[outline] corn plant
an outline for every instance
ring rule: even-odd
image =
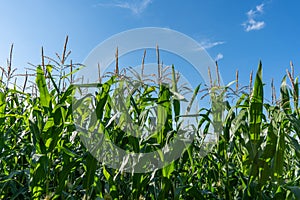
[[[42,48],[42,63],[34,67],[32,76],[26,72],[23,87],[14,83],[15,71],[12,67],[11,52],[6,69],[2,67],[0,89],[0,199],[300,199],[300,123],[298,78],[294,74],[294,67],[291,63],[291,70],[283,78],[280,88],[280,97],[276,99],[274,84],[272,88],[272,103],[267,102],[264,93],[266,86],[263,81],[262,63],[260,61],[253,85],[251,74],[249,87],[240,87],[237,72],[235,89],[231,83],[224,87],[220,85],[220,80],[211,80],[210,85],[201,84],[192,91],[192,97],[188,103],[186,115],[181,114],[183,98],[179,96],[184,88],[178,85],[178,76],[174,66],[167,68],[161,64],[158,50],[158,76],[151,80],[144,73],[128,68],[134,76],[123,74],[119,67],[118,59],[116,55],[116,70],[105,77],[99,77],[99,83],[83,85],[87,87],[96,86],[96,90],[92,93],[84,95],[84,90],[80,91],[76,82],[76,73],[81,67],[68,59],[67,38],[62,54],[58,56],[58,60],[46,57]],[[157,161],[164,161],[167,157],[160,152],[163,146],[175,140],[182,130],[183,120],[189,113],[197,98],[207,98],[215,106],[203,107],[196,111],[197,123],[193,127],[197,134],[190,145],[185,147],[180,157],[159,169],[142,173],[129,172],[125,169],[132,160],[116,156],[112,160],[121,159],[123,165],[115,169],[108,164],[109,158],[101,161],[97,160],[97,150],[91,151],[89,147],[104,138],[128,152],[145,153],[158,151]],[[218,132],[217,144],[213,146],[204,146],[204,140],[211,130]],[[141,138],[133,134],[137,127],[144,130]],[[131,164],[143,167],[154,163],[144,161]],[[127,121],[132,121],[132,127],[125,127]],[[203,155],[203,148],[209,149],[210,153]],[[75,96],[78,91],[82,92],[81,99]],[[145,84],[148,80],[153,84]]]

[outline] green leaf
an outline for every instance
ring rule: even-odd
[[[52,65],[48,65],[47,64],[46,69],[48,73],[48,75],[58,95],[59,93],[60,95],[60,90],[57,85],[52,75],[53,66]]]
[[[188,106],[187,107],[186,113],[189,113],[191,109],[195,99],[198,93],[201,86],[201,84],[199,84],[195,89],[192,97],[190,101]]]
[[[277,142],[276,149],[274,157],[274,173],[275,177],[280,178],[283,176],[283,170],[285,162],[285,158],[284,160],[285,154],[285,147],[286,149],[285,140],[286,130],[284,129],[285,123],[283,123],[280,128],[278,134],[277,138]]]
[[[85,67],[83,66],[81,66],[77,68],[71,72],[61,77],[61,79],[64,79],[74,74],[83,68]]]
[[[258,68],[258,70],[256,76],[253,90],[250,102],[250,139],[255,142],[259,140],[260,140],[261,127],[263,112],[263,92],[262,73],[262,64],[260,61]]]
[[[294,195],[296,199],[300,199],[300,187],[298,186],[287,186],[286,188],[290,190]]]
[[[97,99],[96,112],[98,119],[102,119],[103,118],[103,114],[105,111],[105,106],[108,100],[109,96],[110,89],[114,82],[114,77],[113,77],[107,81],[107,82],[102,85],[101,89],[101,93],[97,95]]]
[[[6,103],[5,99],[6,97],[5,93],[0,91],[0,116],[0,120],[2,120],[1,118],[4,118],[5,116]]]
[[[42,106],[47,107],[49,106],[50,98],[50,96],[47,87],[44,73],[41,66],[38,66],[37,68],[36,83],[38,87],[40,95],[40,101]]]
[[[87,191],[89,194],[90,188],[94,182],[95,178],[95,174],[97,167],[97,160],[89,153],[88,152],[86,159],[86,174],[83,182],[83,186]]]
[[[175,162],[173,161],[172,163],[164,167],[162,170],[163,177],[168,177],[166,178],[170,179],[172,173],[175,169]]]
[[[293,91],[294,104],[294,108],[296,112],[298,114],[298,118],[299,116],[300,118],[298,110],[299,100],[299,87],[298,78],[297,76],[293,84],[294,92]]]
[[[281,104],[280,104],[282,109],[283,109],[285,113],[290,114],[291,114],[291,110],[290,99],[289,91],[286,81],[286,76],[284,76],[283,80],[282,80],[280,89],[281,99]]]
[[[177,98],[173,98],[173,108],[175,116],[175,121],[178,122],[180,113],[180,103],[178,99]],[[177,84],[176,75],[174,65],[172,65],[172,91],[175,91],[173,92],[178,93]],[[174,93],[173,96],[175,96]]]
[[[171,94],[169,89],[167,85],[163,84],[160,84],[158,100],[157,104],[157,127],[158,133],[157,142],[161,145],[163,146],[166,140],[167,131],[168,133],[171,129],[171,125],[170,124],[172,120],[172,113],[170,99]]]
[[[108,171],[107,171],[105,166],[103,166],[103,171],[104,177],[105,177],[107,181],[111,181],[112,179],[112,177]]]

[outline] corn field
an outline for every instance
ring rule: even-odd
[[[260,61],[255,77],[250,76],[250,85],[243,88],[239,88],[237,72],[236,85],[220,86],[217,80],[212,80],[210,85],[200,84],[192,93],[195,98],[209,97],[211,102],[222,99],[223,120],[218,116],[212,116],[212,107],[199,108],[198,119],[195,129],[204,131],[204,135],[209,133],[209,127],[217,122],[221,124],[222,129],[217,143],[207,155],[201,155],[201,136],[190,144],[178,159],[161,169],[145,173],[130,173],[108,167],[94,158],[85,146],[82,134],[76,129],[73,116],[77,114],[84,127],[86,120],[83,109],[77,104],[94,99],[97,114],[95,122],[89,124],[89,128],[99,126],[105,136],[116,145],[131,152],[150,152],[161,148],[178,134],[178,128],[182,118],[179,112],[182,103],[174,97],[179,88],[176,84],[176,76],[173,66],[170,86],[162,84],[141,87],[126,98],[126,107],[131,111],[130,116],[140,126],[148,123],[148,107],[159,103],[167,116],[160,131],[140,140],[120,129],[112,119],[114,110],[111,104],[117,92],[114,92],[115,85],[122,84],[122,76],[118,69],[118,61],[115,71],[109,74],[107,78],[99,81],[98,90],[91,98],[77,99],[73,98],[76,87],[73,83],[80,66],[72,63],[66,50],[67,40],[62,54],[56,61],[42,54],[42,64],[33,67],[32,74],[25,72],[23,86],[12,83],[15,78],[11,56],[6,67],[2,67],[0,87],[0,199],[149,199],[300,199],[300,118],[298,77],[294,75],[293,68],[283,77],[280,88],[280,97],[276,97],[275,86],[272,86],[272,102],[266,101],[264,95],[266,88],[263,81],[262,65]],[[158,108],[157,115],[158,121],[162,111]],[[213,114],[219,115],[218,111]]]

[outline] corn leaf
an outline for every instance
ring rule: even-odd
[[[36,83],[38,87],[40,96],[40,101],[42,106],[47,107],[49,106],[50,99],[50,95],[48,91],[48,89],[46,83],[45,76],[41,66],[38,66],[37,68]]]
[[[259,140],[260,138],[262,120],[263,110],[263,91],[262,72],[262,64],[260,61],[258,68],[258,70],[256,76],[253,90],[250,102],[250,139],[255,142]]]

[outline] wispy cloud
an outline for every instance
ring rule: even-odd
[[[212,41],[202,41],[201,43],[200,41],[200,46],[205,49],[209,49],[219,45],[221,45],[225,43],[224,41],[210,42]]]
[[[259,14],[260,15],[264,13],[264,8],[265,4],[262,3],[262,4],[256,6],[256,8],[254,9],[249,10],[246,14],[248,18],[248,20],[241,25],[243,26],[245,31],[248,32],[255,30],[259,30],[265,27],[265,22],[263,21],[257,21],[256,18]]]
[[[215,58],[215,61],[218,61],[224,58],[223,54],[220,53],[219,52]]]
[[[152,0],[125,0],[123,1],[113,1],[110,3],[100,3],[96,5],[99,6],[104,6],[113,7],[117,7],[130,10],[133,14],[137,15],[140,14],[145,11],[145,9],[154,1]]]

